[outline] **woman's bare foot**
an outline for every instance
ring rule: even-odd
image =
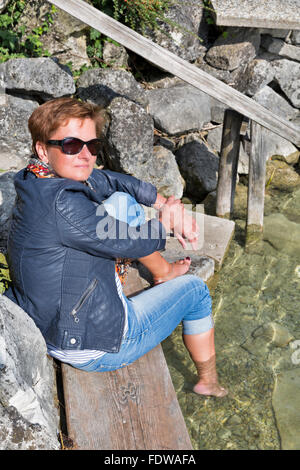
[[[168,272],[167,273],[164,277],[154,278],[153,277],[154,285],[157,285],[165,282],[175,278],[184,274],[188,271],[190,267],[191,261],[190,257],[185,257],[187,258],[183,259],[170,263]]]
[[[228,391],[217,383],[203,383],[200,381],[194,386],[193,391],[198,394],[206,396],[214,396],[220,398],[225,397],[228,393]]]

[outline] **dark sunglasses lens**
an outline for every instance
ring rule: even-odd
[[[98,139],[95,139],[91,141],[87,144],[88,149],[91,154],[91,155],[95,156],[99,154],[99,153],[102,148],[102,141]]]
[[[65,141],[63,143],[62,149],[64,153],[71,155],[72,155],[76,154],[80,152],[83,146],[83,141],[82,143],[79,139],[73,138],[71,139],[65,139]]]

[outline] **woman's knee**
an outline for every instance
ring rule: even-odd
[[[202,279],[195,275],[188,274],[183,276],[190,292],[190,298],[191,304],[190,311],[201,311],[203,316],[207,316],[211,314],[212,308],[212,303],[210,293],[208,287]]]
[[[109,215],[121,221],[128,223],[128,225],[136,227],[145,223],[145,216],[144,211],[141,205],[137,203],[133,196],[127,193],[123,192],[115,192],[107,199],[103,203],[104,206]]]

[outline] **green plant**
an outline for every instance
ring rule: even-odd
[[[26,0],[11,0],[4,11],[0,16],[0,62],[3,62],[11,58],[20,57],[30,57],[49,56],[49,52],[43,49],[43,45],[40,37],[47,32],[53,23],[53,15],[56,10],[55,6],[52,6],[50,12],[47,13],[40,24],[35,28],[28,32],[25,31],[25,27],[19,25],[19,21],[26,6]]]
[[[131,28],[135,30],[139,29],[144,32],[146,28],[154,29],[159,28],[158,19],[165,19],[165,13],[174,2],[174,0],[92,0],[92,4],[97,8],[117,20],[127,25]]]

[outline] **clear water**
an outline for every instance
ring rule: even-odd
[[[283,370],[288,370],[294,367],[291,360],[291,349],[289,345],[279,347],[262,337],[255,338],[253,334],[259,326],[273,322],[286,328],[295,339],[300,339],[300,258],[299,251],[295,254],[292,246],[288,246],[285,240],[275,248],[268,240],[255,244],[247,253],[244,241],[245,207],[237,209],[236,232],[220,272],[209,285],[213,300],[213,312],[215,323],[215,337],[219,378],[221,383],[229,389],[229,396],[224,399],[199,397],[191,391],[196,380],[195,369],[182,343],[180,325],[175,332],[162,344],[177,394],[190,435],[194,449],[227,449],[231,450],[254,449],[281,449],[281,442],[272,405],[272,393],[276,374]],[[300,188],[281,192],[276,188],[267,190],[265,201],[265,215],[280,213],[300,227]]]

